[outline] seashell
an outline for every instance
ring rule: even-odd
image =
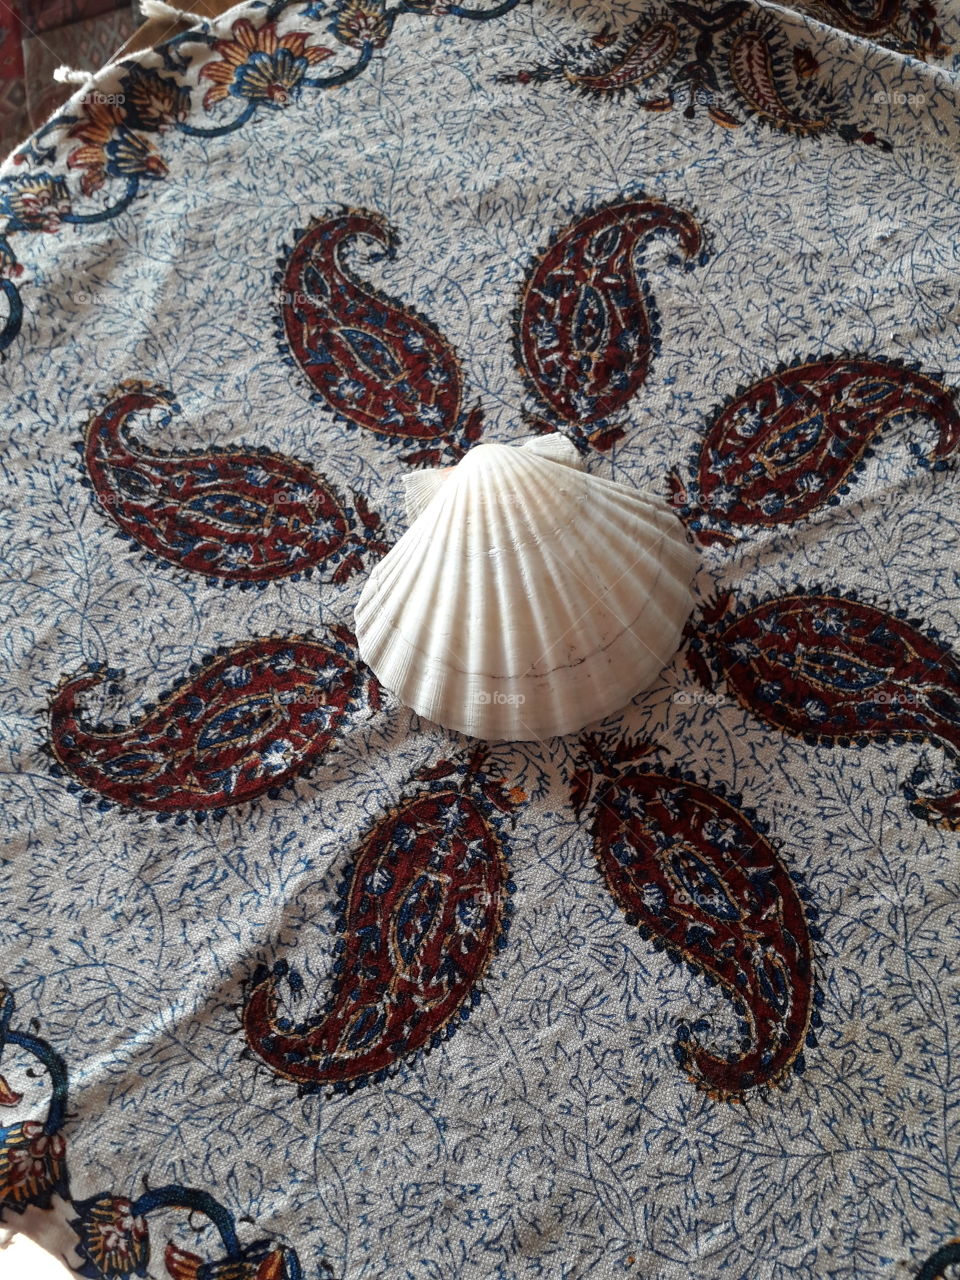
[[[676,651],[693,603],[690,584],[698,558],[675,512],[660,498],[584,472],[574,446],[557,436],[541,436],[519,448],[498,444],[477,445],[455,467],[410,478],[408,498],[416,518],[394,548],[373,569],[360,596],[355,615],[359,652],[381,683],[421,716],[469,735],[494,740],[535,740],[573,732],[616,711],[651,684]]]

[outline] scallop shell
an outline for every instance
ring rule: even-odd
[[[385,687],[424,718],[475,737],[492,740],[536,740],[572,732],[619,709],[654,680],[676,651],[693,602],[690,584],[698,558],[681,523],[663,499],[585,472],[575,448],[562,437],[547,435],[517,447],[487,443],[474,446],[455,467],[406,476],[410,528],[369,575],[355,612],[359,653]]]

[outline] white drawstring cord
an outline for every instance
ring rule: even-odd
[[[180,22],[186,21],[193,25],[207,24],[213,28],[217,20],[195,12],[177,8],[163,0],[140,0],[140,12],[144,18],[160,18]],[[114,63],[109,63],[95,71],[82,70],[63,65],[56,68],[51,75],[54,81],[87,89],[91,88],[100,77],[114,67]]]
[[[163,18],[175,21],[187,21],[195,25],[213,22],[210,17],[187,10],[177,8],[163,0],[140,0],[140,11],[143,16],[149,18]]]
[[[57,82],[87,87],[94,79],[95,73],[91,71],[84,71],[71,68],[62,64],[53,71],[52,78]]]

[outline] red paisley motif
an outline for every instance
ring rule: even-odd
[[[693,260],[702,252],[701,230],[691,214],[656,199],[634,198],[588,213],[558,235],[533,265],[521,294],[516,339],[518,363],[536,397],[559,423],[594,429],[625,408],[646,380],[660,327],[655,317],[651,318],[652,302],[637,257],[644,240],[660,230],[678,237],[684,259]],[[605,449],[624,433],[621,428],[595,432],[590,442]]]
[[[873,740],[928,741],[940,746],[960,765],[960,664],[949,648],[905,618],[839,595],[801,592],[734,607],[730,593],[724,593],[705,612],[699,628],[689,630],[689,661],[695,673],[708,687],[712,682],[707,655],[742,705],[776,728],[812,742],[866,745]],[[914,786],[925,776],[918,769],[906,789],[914,812],[932,823],[960,830],[960,790],[944,796],[918,796]]]
[[[671,478],[672,498],[682,517],[704,542],[734,542],[733,526],[764,526],[798,521],[828,502],[837,502],[881,431],[894,422],[915,416],[929,418],[936,426],[938,439],[928,464],[916,451],[921,462],[941,470],[960,443],[960,421],[953,393],[928,376],[893,362],[872,358],[820,359],[775,372],[741,392],[715,415],[693,460],[694,480],[686,489],[676,473]]]
[[[389,544],[379,539],[380,517],[369,510],[361,496],[353,500],[364,533],[355,532],[352,509],[305,464],[264,450],[157,454],[134,445],[127,431],[135,414],[160,407],[177,410],[173,395],[164,388],[133,380],[120,385],[86,427],[83,455],[90,482],[103,510],[134,542],[153,555],[187,570],[227,582],[259,583],[327,566],[332,582],[341,582],[364,566],[363,553],[385,554]]]
[[[629,87],[637,87],[654,78],[671,63],[678,49],[679,38],[676,24],[667,18],[637,24],[627,34],[624,48],[617,51],[614,57],[606,59],[606,65],[593,67],[590,71],[579,71],[565,67],[565,75],[570,83],[590,92],[603,93],[617,92]]]
[[[483,750],[475,753],[459,786],[449,780],[459,767],[446,760],[420,774],[429,785],[378,822],[356,852],[343,892],[343,920],[332,995],[322,1014],[296,1026],[280,1014],[278,984],[284,978],[293,996],[302,989],[302,979],[283,962],[256,970],[245,1001],[243,1019],[248,1046],[275,1074],[299,1084],[302,1091],[349,1089],[383,1075],[402,1059],[452,1033],[455,1018],[467,1015],[505,926],[510,884],[503,838],[496,819],[514,808],[519,798],[482,772]]]
[[[457,457],[481,435],[482,419],[479,407],[463,414],[463,378],[455,350],[431,322],[365,284],[343,260],[344,247],[361,238],[378,242],[388,257],[396,254],[397,233],[377,214],[359,209],[323,218],[301,234],[277,278],[282,290],[283,353],[289,352],[316,389],[314,399],[321,400],[352,425],[424,446],[403,460],[413,462],[438,462],[446,449]]]
[[[817,912],[802,905],[800,894],[765,834],[766,825],[731,801],[682,777],[638,765],[655,747],[626,741],[606,750],[591,736],[582,740],[587,762],[573,777],[573,795],[578,814],[593,799],[592,843],[602,874],[616,902],[643,936],[722,988],[741,1015],[741,1045],[734,1056],[709,1051],[697,1038],[698,1027],[680,1026],[675,1053],[692,1082],[718,1099],[741,1100],[748,1090],[782,1081],[791,1069],[803,1070],[803,1046],[817,1043],[810,1024],[819,1024],[820,1016],[814,1007],[810,938],[820,932],[806,921]]]
[[[731,109],[739,106],[756,119],[784,132],[803,135],[832,131],[846,141],[858,141],[890,150],[892,144],[846,119],[846,109],[817,77],[820,65],[803,45],[792,45],[780,20],[741,0],[702,4],[678,0],[668,8],[650,13],[618,34],[606,27],[587,47],[564,46],[541,64],[498,76],[501,81],[533,85],[555,80],[588,98],[619,97],[630,91],[638,108],[653,112],[670,111],[683,104],[683,116],[692,121],[703,108],[714,123],[726,129],[737,129],[744,123]],[[895,39],[885,42],[921,57],[934,50],[944,54],[931,0],[920,0],[909,18],[917,41],[901,44]],[[655,80],[664,79],[663,91],[653,98],[645,96]],[[819,15],[822,6],[811,0],[809,7]]]
[[[801,134],[822,133],[835,125],[833,113],[816,117],[804,115],[787,101],[778,84],[774,50],[767,30],[750,27],[732,36],[727,53],[727,68],[734,87],[749,109],[761,119],[785,131]]]
[[[159,815],[190,811],[217,810],[268,794],[275,797],[284,784],[323,757],[362,690],[363,680],[342,639],[335,647],[309,639],[272,637],[244,643],[205,662],[187,681],[131,726],[94,728],[84,722],[78,704],[79,695],[119,673],[98,671],[68,680],[55,695],[50,712],[51,748],[57,762],[91,793],[86,799],[156,811]]]
[[[950,47],[944,44],[942,29],[937,21],[937,8],[930,0],[920,0],[908,8],[902,0],[810,0],[809,8],[817,16],[844,30],[918,58],[943,57],[950,53]]]

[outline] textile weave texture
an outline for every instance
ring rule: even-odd
[[[252,3],[98,76],[0,169],[3,428],[0,953],[0,1214],[92,1280],[608,1280],[942,1280],[959,1273],[960,719],[956,315],[960,13],[948,0],[823,0],[801,11],[766,3],[504,3],[486,8],[418,0]],[[357,655],[352,611],[366,573],[404,532],[403,475],[451,464],[472,447],[555,431],[573,440],[590,472],[668,497],[700,551],[695,608],[681,649],[651,690],[584,734],[527,744],[479,744],[418,719],[377,683]]]

